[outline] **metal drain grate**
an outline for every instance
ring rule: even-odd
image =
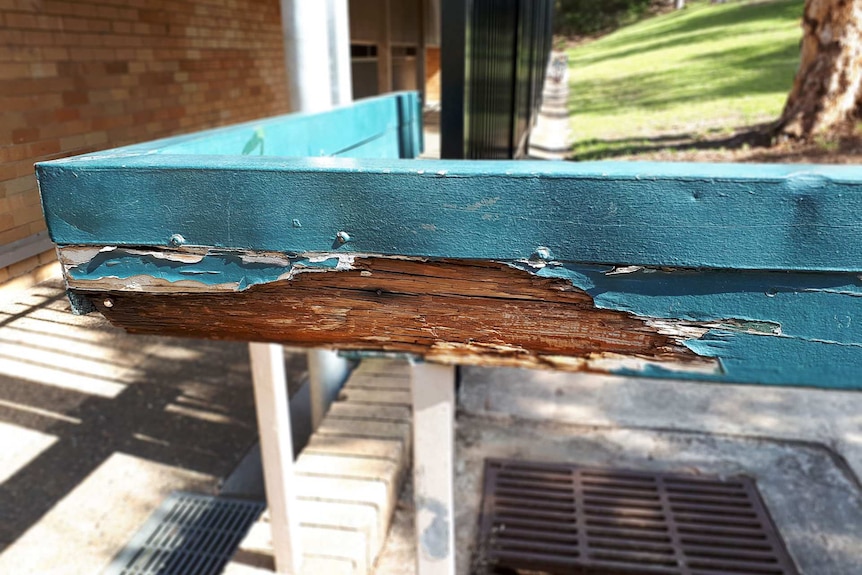
[[[177,492],[170,495],[153,514],[125,548],[121,551],[106,571],[104,575],[214,575],[220,573],[248,530],[265,508],[265,503],[254,501],[220,498],[210,496]]]
[[[669,474],[583,468],[571,465],[523,462],[511,460],[486,460],[484,495],[480,524],[479,565],[488,572],[529,572],[604,575],[672,574],[679,575],[794,575],[798,574],[752,480],[742,477],[726,479]]]

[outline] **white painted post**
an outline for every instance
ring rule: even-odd
[[[413,363],[411,367],[411,380],[413,408],[413,446],[414,492],[416,513],[417,575],[455,575],[454,500],[454,446],[455,382],[455,367],[426,363]]]
[[[283,347],[275,344],[249,343],[249,349],[263,465],[266,494],[270,517],[276,572],[282,574],[299,575],[302,562],[296,501],[296,485],[293,473],[293,450],[287,382],[285,372]]]

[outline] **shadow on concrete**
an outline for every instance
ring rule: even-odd
[[[6,430],[18,437],[43,437],[35,449],[6,444],[9,450],[24,451],[0,477],[0,551],[5,550],[112,455],[120,453],[218,478],[228,474],[257,438],[254,406],[246,344],[129,335],[108,325],[100,316],[74,317],[58,282],[31,289],[21,301],[0,307],[0,435]],[[300,359],[291,364],[291,379],[298,380],[296,371],[304,369]]]

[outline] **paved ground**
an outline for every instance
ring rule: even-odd
[[[71,315],[60,281],[54,281],[0,301],[0,452],[0,574],[86,574],[99,572],[169,492],[178,489],[212,493],[256,439],[256,427],[246,345],[125,335],[97,315],[78,317]]]
[[[0,468],[0,573],[95,573],[112,558],[169,492],[178,489],[212,493],[256,438],[246,345],[131,336],[109,327],[99,316],[72,317],[58,281],[35,288],[13,302],[0,303]],[[540,372],[465,368],[459,398],[457,479],[459,564],[463,574],[470,564],[483,457],[499,456],[718,474],[745,473],[756,477],[772,514],[802,571],[810,575],[856,575],[862,562],[862,501],[858,482],[862,469],[862,393],[700,384]],[[413,563],[412,504],[408,486],[398,503],[394,523],[376,572],[380,575],[411,573]],[[302,365],[291,364],[294,382]]]
[[[555,79],[550,77],[546,80],[543,92],[542,106],[536,124],[530,134],[530,144],[529,157],[533,159],[556,160],[565,160],[571,153],[571,132],[568,108],[569,90],[569,72],[567,66],[561,76]],[[552,59],[564,57],[561,53],[553,52]]]
[[[858,474],[862,469],[862,397],[860,393],[704,384],[520,370],[464,368],[459,397],[456,476],[457,510],[456,520],[459,574],[469,573],[481,494],[482,465],[485,457],[510,457],[536,461],[566,461],[583,465],[718,475],[742,474],[754,477],[796,563],[806,575],[858,575],[862,560],[862,496]],[[413,573],[412,506],[408,489],[402,497],[376,575]]]

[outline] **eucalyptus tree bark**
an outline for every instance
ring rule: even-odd
[[[803,30],[800,66],[780,120],[777,125],[777,135],[800,139],[809,139],[816,136],[839,134],[851,128],[862,112],[862,3],[858,0],[806,0],[802,22]]]
[[[685,0],[675,0],[674,2],[674,6],[677,10],[685,8]]]

